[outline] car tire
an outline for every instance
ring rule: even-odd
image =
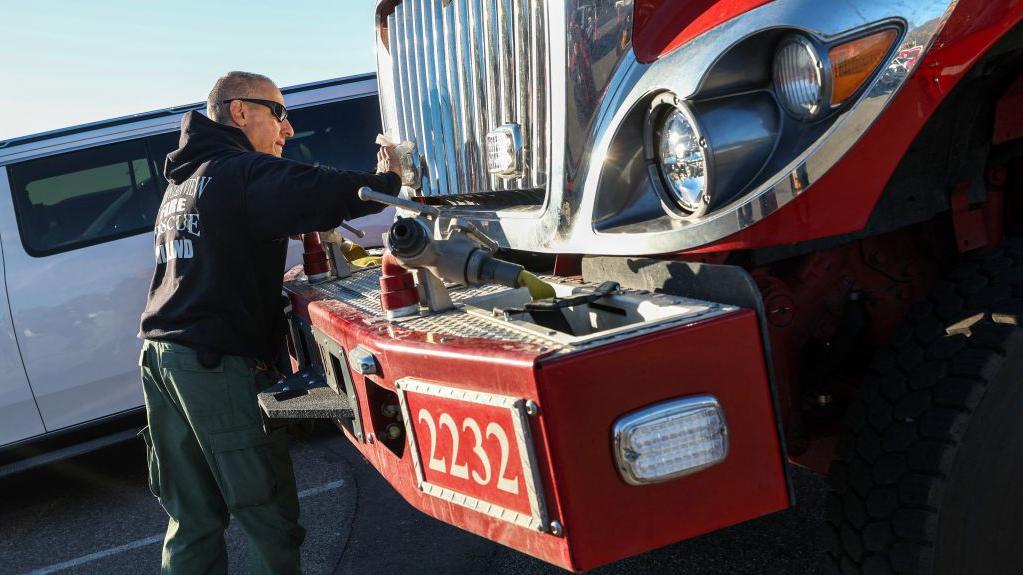
[[[832,464],[827,514],[827,564],[832,572],[866,574],[1017,573],[1023,563],[1023,327],[1023,241],[1013,241],[963,266],[948,280],[939,282],[928,300],[914,306],[886,349],[877,353],[861,396],[849,406],[847,432],[839,446],[839,459]]]

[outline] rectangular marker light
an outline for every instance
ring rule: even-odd
[[[662,482],[698,471],[723,461],[728,453],[728,437],[726,421],[720,404],[714,396],[704,395],[667,401],[633,412],[618,419],[613,426],[613,449],[620,474],[627,483],[637,485]]]
[[[492,175],[509,176],[516,175],[519,171],[519,157],[522,148],[520,127],[516,124],[505,124],[488,133],[486,139],[488,170]]]

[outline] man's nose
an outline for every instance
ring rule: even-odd
[[[289,138],[293,136],[295,132],[289,120],[285,119],[281,126],[281,133],[285,139]]]

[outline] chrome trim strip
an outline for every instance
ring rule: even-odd
[[[420,489],[427,494],[520,526],[541,531],[549,530],[548,515],[544,493],[529,423],[529,416],[526,412],[526,400],[512,397],[450,387],[409,378],[402,378],[395,382],[414,469]],[[520,450],[523,479],[530,505],[531,515],[526,515],[426,481],[416,437],[413,431],[412,418],[407,397],[408,392],[430,395],[459,401],[506,408],[511,411],[516,441]]]

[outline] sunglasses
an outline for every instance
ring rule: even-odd
[[[270,109],[275,118],[280,122],[282,122],[286,120],[288,116],[288,110],[284,105],[275,101],[251,98],[232,98],[234,99],[224,100],[223,103],[229,103],[236,100],[263,105]]]

